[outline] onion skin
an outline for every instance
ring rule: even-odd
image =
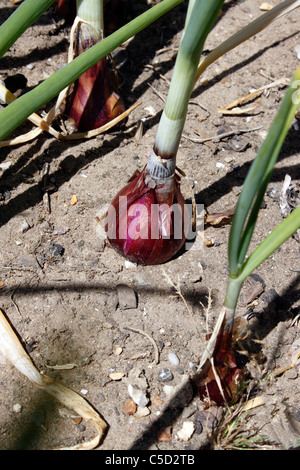
[[[122,100],[115,90],[117,89],[113,72],[109,68],[105,57],[94,66],[82,75],[74,84],[74,89],[68,98],[65,110],[65,114],[73,120],[78,131],[84,132],[101,127],[124,112],[125,108]]]
[[[200,399],[209,406],[215,404],[219,406],[235,402],[239,396],[239,387],[244,377],[243,370],[238,367],[234,351],[232,345],[232,328],[228,325],[226,326],[222,325],[217,337],[216,344],[212,355],[214,366],[213,370],[210,360],[205,364],[204,368],[199,374],[194,377],[195,384],[199,394]],[[219,380],[219,385],[217,382],[215,372]],[[222,389],[222,394],[219,386],[220,385]]]
[[[182,247],[185,241],[186,228],[190,219],[186,207],[185,201],[181,193],[179,181],[174,178],[172,182],[172,188],[165,192],[163,188],[164,184],[153,186],[152,184],[148,185],[147,180],[146,167],[129,182],[115,197],[108,212],[106,230],[109,243],[117,252],[136,264],[153,265],[164,263],[172,258]],[[181,227],[177,228],[182,237],[178,237],[174,222],[175,218],[173,212],[174,206],[180,216]]]
[[[103,126],[121,114],[126,110],[124,104],[118,93],[118,84],[117,75],[111,67],[110,62],[108,57],[104,57],[96,64],[88,70],[76,80],[67,98],[64,113],[73,121],[76,128],[79,132],[86,132]],[[99,42],[103,39],[103,25],[98,22],[90,22],[82,20],[78,17],[79,21],[76,28],[74,44],[74,58],[78,56]],[[58,7],[61,15],[64,15],[68,21],[74,18],[74,1],[66,1],[60,0]],[[106,21],[110,24],[110,17]]]

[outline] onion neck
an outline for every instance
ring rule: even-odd
[[[104,27],[103,4],[103,0],[76,0],[77,14],[77,19],[81,24],[81,39],[84,48],[85,39],[88,43],[92,40],[93,44],[103,39],[104,35]]]
[[[159,123],[152,153],[147,166],[147,173],[156,178],[158,174],[169,179],[174,172],[176,164],[176,158],[182,133],[185,123],[189,101],[194,85],[197,69],[204,43],[219,10],[223,4],[223,0],[214,0],[209,2],[202,0],[190,0],[186,19],[185,28],[181,40],[170,86],[164,110]],[[160,158],[164,164],[162,169]],[[167,163],[168,159],[173,162]]]

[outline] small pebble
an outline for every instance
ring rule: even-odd
[[[49,250],[49,251],[48,255],[50,259],[55,257],[62,256],[64,252],[64,249],[62,245],[58,244],[52,244]]]
[[[179,360],[176,354],[172,352],[169,352],[168,357],[169,361],[175,366],[178,366],[179,364]]]
[[[114,348],[114,354],[118,356],[122,353],[123,350],[122,347],[118,346],[120,345],[115,345]]]
[[[20,404],[16,403],[17,404],[13,405],[13,411],[17,413],[20,413],[22,410],[22,406]]]
[[[172,428],[173,427],[169,426],[168,427],[161,429],[158,434],[157,438],[159,442],[168,442],[170,443],[172,439]]]
[[[121,380],[124,376],[125,374],[122,372],[113,372],[109,374],[110,379],[116,381]]]
[[[182,426],[182,428],[177,434],[177,438],[182,441],[187,441],[190,439],[193,434],[195,430],[195,426],[193,422],[189,421],[185,421]]]
[[[122,410],[124,414],[128,415],[132,415],[136,413],[137,409],[137,405],[132,398],[129,400],[123,405]]]
[[[86,430],[86,428],[84,424],[80,423],[76,425],[78,426],[77,427],[79,430],[80,431],[82,432]]]
[[[192,415],[196,413],[197,409],[197,405],[193,403],[192,404],[184,408],[181,415],[182,419],[186,419],[191,417]]]
[[[156,407],[160,407],[163,403],[163,401],[160,397],[159,395],[155,395],[153,399],[151,399],[151,404]]]
[[[133,309],[137,308],[137,298],[135,293],[133,289],[127,285],[123,284],[118,284],[117,287],[118,303],[120,308],[123,309]]]
[[[144,407],[148,404],[149,400],[143,391],[135,387],[131,384],[129,384],[128,387],[128,391],[129,395],[139,407],[143,408]]]
[[[24,219],[21,224],[20,228],[20,232],[23,233],[27,232],[30,228],[30,226],[28,222]]]
[[[135,416],[138,418],[141,418],[149,415],[150,414],[150,410],[146,406],[142,407],[139,407],[139,405]]]
[[[126,259],[124,264],[126,269],[132,269],[137,267],[138,266],[134,263],[127,260]]]
[[[170,369],[165,368],[161,369],[158,375],[158,380],[161,382],[168,382],[172,380],[173,379],[173,375],[171,371],[169,370]]]
[[[203,417],[201,412],[197,411],[194,417],[195,431],[196,434],[201,434],[203,430],[203,425],[202,423]]]
[[[78,200],[76,195],[73,195],[70,202],[72,204],[70,205],[74,205],[77,204]]]
[[[266,2],[262,3],[260,6],[260,10],[264,11],[268,11],[272,9],[273,7],[272,5]]]
[[[300,59],[300,45],[297,45],[294,49],[295,52],[298,59],[299,61]]]

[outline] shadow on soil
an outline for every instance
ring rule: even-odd
[[[293,308],[293,306],[300,298],[300,273],[293,280],[280,297],[278,295],[274,295],[269,298],[269,302],[264,309],[255,316],[255,320],[249,328],[249,335],[244,345],[250,355],[259,353],[262,347],[260,343],[251,341],[251,337],[257,339],[257,335],[262,341],[280,322],[295,318],[299,312],[299,308]],[[180,416],[183,410],[176,405],[178,398],[178,394],[185,394],[185,387],[193,386],[194,396],[198,395],[193,382],[193,377],[190,377],[182,386],[178,393],[170,402],[159,418],[152,422],[139,438],[134,442],[129,450],[146,450],[156,443],[158,433],[161,429],[172,425]],[[32,416],[21,433],[17,428],[15,432],[15,440],[11,444],[11,449],[29,449],[38,447],[39,439],[39,426],[37,426],[38,416],[41,409],[45,410],[45,406],[40,406],[38,398],[38,403],[35,403],[32,409]],[[52,289],[82,291],[88,289],[102,288],[98,285],[75,285],[69,284],[66,286],[40,286],[34,290],[36,294]],[[32,294],[32,289],[18,286],[18,292],[25,294]],[[212,443],[208,440],[201,449],[203,450],[212,448]],[[243,355],[243,366],[246,362]]]

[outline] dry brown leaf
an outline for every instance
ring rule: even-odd
[[[204,218],[204,222],[207,224],[214,226],[218,226],[225,225],[231,223],[232,217],[234,213],[234,209],[229,209],[229,210],[222,212],[219,213],[205,214]]]
[[[82,396],[70,389],[57,382],[47,375],[40,373],[31,360],[9,323],[1,309],[0,310],[0,335],[1,339],[0,346],[0,351],[6,359],[33,383],[38,388],[53,396],[67,408],[73,410],[78,415],[92,423],[97,431],[97,435],[89,441],[83,442],[72,447],[60,448],[68,450],[88,450],[93,449],[99,445],[105,430],[107,426],[105,422],[98,413]]]

